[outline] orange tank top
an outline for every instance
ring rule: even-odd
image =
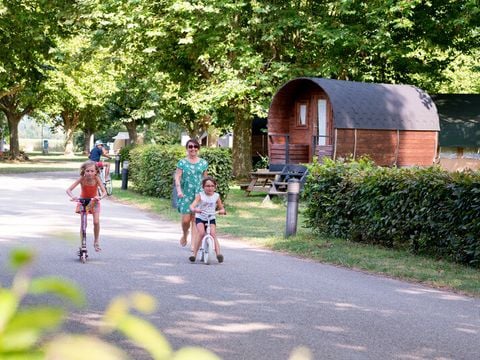
[[[96,184],[92,185],[83,184],[82,182],[81,187],[81,192],[80,197],[83,198],[94,198],[98,193],[98,188]]]

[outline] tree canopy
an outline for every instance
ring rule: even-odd
[[[33,73],[40,73],[41,66],[27,66],[27,55],[17,64],[14,54],[25,52],[37,59],[37,64],[49,64],[56,69],[50,78],[77,79],[64,82],[65,94],[75,95],[72,105],[81,111],[83,105],[104,107],[109,122],[122,122],[130,127],[151,122],[176,123],[194,137],[212,128],[234,131],[234,173],[239,176],[247,174],[251,167],[250,150],[250,126],[254,116],[265,116],[272,96],[280,85],[296,76],[312,76],[359,81],[413,84],[431,92],[446,90],[453,92],[478,91],[478,84],[473,80],[480,70],[478,64],[480,11],[477,0],[405,0],[373,1],[345,0],[340,1],[216,0],[192,1],[168,0],[83,0],[75,3],[76,15],[70,22],[60,22],[55,37],[46,39],[31,50],[25,39],[34,35],[25,33],[21,25],[27,20],[11,10],[22,1],[3,1],[11,7],[0,6],[0,16],[9,13],[10,34],[18,38],[11,56],[0,56],[0,83],[3,94],[19,85],[33,82]],[[75,39],[85,41],[72,65],[72,57],[56,57],[52,63],[45,60],[52,57],[52,48],[67,48]],[[28,31],[40,33],[46,29],[45,16],[60,16],[64,14],[38,1],[45,15],[32,22],[36,28]],[[23,69],[7,81],[2,78],[2,70],[16,67]],[[55,1],[65,8],[69,2]],[[109,86],[103,86],[105,77],[109,79]]]

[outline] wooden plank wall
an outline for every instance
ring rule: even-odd
[[[253,157],[261,155],[264,156],[268,155],[268,138],[266,134],[262,134],[260,135],[252,135],[252,155]]]
[[[289,164],[309,163],[309,146],[306,144],[289,144]],[[286,159],[285,144],[270,144],[270,162],[274,164],[286,163]]]
[[[432,165],[436,156],[437,150],[437,139],[438,133],[434,131],[400,131],[400,144],[397,166],[409,166],[413,165],[426,166]]]
[[[383,166],[414,166],[412,165],[425,166],[432,165],[436,154],[436,141],[437,133],[434,131],[405,131],[387,130],[341,129],[337,129],[336,158],[344,158],[352,156],[358,158],[363,155],[368,155],[377,164]]]
[[[316,115],[317,117],[316,99],[326,95],[321,88],[310,82],[304,82],[300,88],[296,87],[287,88],[282,92],[276,94],[269,110],[268,121],[268,131],[269,135],[282,134],[289,134],[289,162],[294,164],[310,162],[313,155],[311,147],[312,143],[312,135],[317,133]],[[285,163],[285,137],[279,136],[269,136],[269,155],[271,163]],[[304,101],[308,102],[309,106],[307,110],[307,126],[303,127],[297,126],[295,116],[295,103],[298,101]],[[330,105],[328,105],[329,117],[329,121],[331,121],[331,112]]]
[[[283,134],[289,133],[289,121],[293,116],[294,108],[290,105],[292,101],[289,93],[284,93],[282,94],[277,94],[269,110],[268,119],[268,133]]]

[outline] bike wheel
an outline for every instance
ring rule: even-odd
[[[87,220],[87,214],[83,211],[82,210],[81,217],[81,222],[80,235],[81,245],[79,249],[79,253],[78,253],[80,261],[83,263],[85,263],[88,256],[87,253],[86,244],[86,240],[87,234],[86,236]]]
[[[101,182],[104,186],[106,186],[104,173],[104,169],[102,168],[99,173],[99,177]],[[102,196],[102,193],[100,185],[98,188],[98,195],[101,196]]]
[[[105,184],[106,191],[108,196],[112,195],[113,191],[113,187],[112,182],[111,180],[107,180]]]
[[[204,261],[207,265],[211,263],[215,258],[215,246],[213,237],[209,236],[206,238],[205,245],[205,250]]]

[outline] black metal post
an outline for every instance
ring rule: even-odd
[[[120,174],[120,155],[118,154],[116,155],[115,156],[115,169],[114,174],[117,176],[121,175]]]
[[[287,190],[287,205],[286,224],[286,228],[285,237],[288,237],[292,235],[296,235],[297,228],[298,210],[298,205],[300,189],[300,180],[295,178],[288,181]]]
[[[128,187],[128,169],[129,163],[128,161],[124,161],[123,163],[122,174],[122,183],[121,188],[122,190],[126,190]]]

